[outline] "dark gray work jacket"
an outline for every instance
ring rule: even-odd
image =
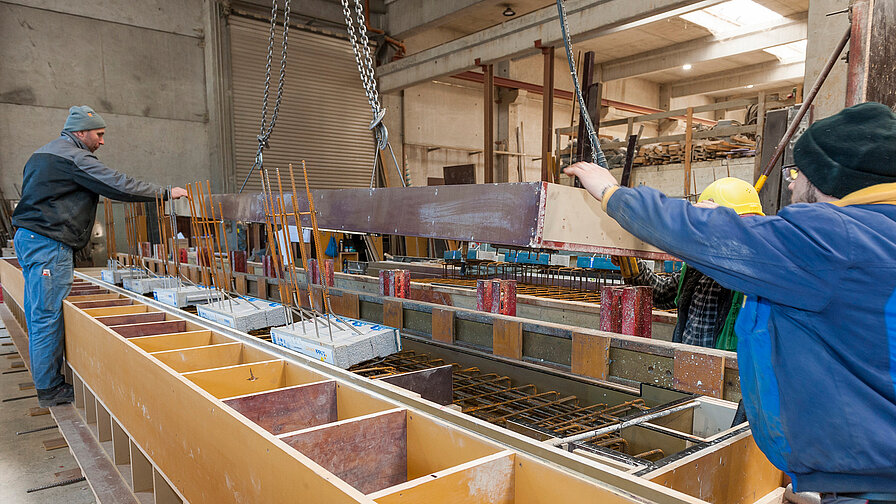
[[[99,195],[122,201],[152,201],[163,188],[157,185],[137,180],[107,167],[94,156],[79,139],[69,132],[62,132],[61,136],[37,150],[29,159],[24,167],[22,197],[13,214],[12,224],[66,244],[76,250],[82,248],[88,243],[94,222]]]

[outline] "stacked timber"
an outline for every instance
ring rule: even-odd
[[[694,141],[691,159],[694,162],[755,156],[756,142],[744,135],[734,135],[726,140],[700,140]],[[662,142],[655,144],[641,145],[633,161],[634,166],[653,165],[661,165],[685,162],[685,147],[683,142]]]

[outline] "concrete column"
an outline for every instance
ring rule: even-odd
[[[404,90],[380,95],[381,103],[386,112],[384,119],[389,135],[389,139],[402,173],[405,173],[404,148]],[[382,159],[385,164],[384,169],[388,171],[389,180],[395,182],[395,186],[400,186],[397,172],[390,155],[386,152]],[[410,185],[422,186],[427,184],[425,171],[410,174]]]
[[[544,60],[543,99],[543,103],[541,157],[541,181],[553,181],[552,149],[553,127],[553,108],[554,86],[554,47],[543,47],[542,52]]]
[[[804,89],[810,90],[844,32],[850,24],[847,13],[827,16],[827,13],[844,9],[849,3],[843,0],[818,0],[809,2],[807,48],[805,67]],[[835,64],[815,99],[813,116],[815,120],[832,115],[844,107],[846,98],[846,87],[847,65],[842,59]]]
[[[496,134],[495,141],[499,142],[497,151],[518,152],[519,148],[516,139],[516,128],[519,124],[518,108],[521,94],[525,96],[525,92],[517,89],[510,89],[499,87],[496,91],[497,100],[496,121]],[[498,154],[496,158],[494,182],[510,182],[509,173],[511,169],[515,170],[517,165],[516,157],[505,154]],[[495,77],[510,78],[510,61],[505,61],[495,64]]]

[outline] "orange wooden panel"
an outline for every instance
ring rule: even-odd
[[[682,349],[676,349],[674,353],[673,380],[674,388],[687,392],[697,393],[722,399],[724,384],[724,376],[725,356],[710,354],[704,349],[700,353]]]
[[[454,310],[438,308],[433,308],[432,313],[432,336],[434,340],[446,343],[453,344],[455,340],[455,314]]]
[[[599,379],[606,380],[608,376],[609,360],[610,338],[605,336],[572,332],[572,341],[571,370],[574,373]]]
[[[401,329],[403,326],[403,306],[401,301],[399,301],[388,299],[384,299],[383,304],[383,321],[384,325]]]
[[[516,359],[522,359],[522,328],[521,323],[517,321],[495,318],[493,321],[493,354],[496,355]]]

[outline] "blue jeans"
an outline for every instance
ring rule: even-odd
[[[50,389],[62,384],[64,380],[62,372],[64,341],[64,329],[62,309],[62,302],[69,294],[73,280],[73,252],[69,246],[31,231],[19,228],[16,233],[14,242],[17,258],[22,268],[25,282],[24,308],[29,338],[29,349],[31,364],[31,372],[36,389],[43,390]]]

